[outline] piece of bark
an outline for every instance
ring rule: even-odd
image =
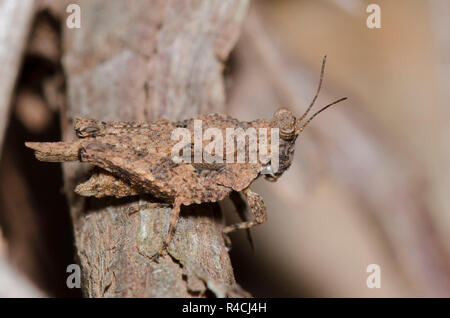
[[[80,1],[82,24],[80,29],[64,29],[63,63],[67,79],[67,106],[62,115],[64,140],[75,140],[71,120],[76,116],[90,117],[105,120],[130,120],[149,121],[164,117],[172,120],[188,118],[201,113],[223,111],[225,100],[222,74],[223,62],[236,41],[247,6],[247,1],[202,0],[196,1]],[[208,290],[219,297],[248,294],[240,290],[235,281],[228,253],[223,240],[220,213],[217,205],[203,205],[183,208],[174,238],[168,249],[169,255],[162,256],[157,264],[149,256],[155,252],[167,231],[171,209],[166,207],[142,208],[139,213],[127,214],[129,208],[137,204],[146,205],[145,197],[134,203],[132,199],[91,199],[87,201],[73,193],[75,185],[86,178],[84,165],[64,164],[66,191],[70,201],[77,249],[82,271],[84,295],[91,297],[179,297],[204,296]]]
[[[0,2],[0,44],[0,74],[2,74],[2,78],[0,82],[0,149],[2,149],[3,140],[9,117],[11,100],[15,84],[20,68],[23,53],[32,21],[32,15],[34,12],[34,4],[32,0],[17,1],[13,0],[4,0]]]

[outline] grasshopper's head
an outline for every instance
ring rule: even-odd
[[[264,174],[266,179],[270,181],[276,181],[290,166],[293,159],[295,142],[298,135],[297,130],[297,120],[290,110],[284,108],[280,108],[275,112],[271,122],[271,127],[278,128],[279,137],[278,148],[278,161],[276,165],[273,159],[263,166],[261,173]],[[273,150],[271,147],[271,153]],[[272,139],[271,144],[272,146]]]
[[[272,121],[272,127],[279,128],[279,135],[280,139],[279,146],[279,162],[278,169],[275,171],[271,162],[264,166],[262,172],[269,181],[276,181],[278,177],[282,175],[290,166],[292,162],[295,148],[295,142],[298,136],[315,117],[329,107],[347,99],[346,97],[335,101],[323,107],[312,115],[307,120],[306,117],[313,106],[319,94],[322,84],[324,71],[326,60],[326,55],[323,60],[319,83],[316,93],[312,101],[302,116],[297,119],[290,110],[283,108],[278,109],[274,114]]]

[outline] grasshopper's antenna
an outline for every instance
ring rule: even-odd
[[[300,127],[299,132],[300,134],[304,129],[314,118],[315,117],[320,113],[326,109],[338,103],[347,99],[347,97],[344,97],[329,104],[325,106],[321,109],[315,113]]]
[[[322,84],[323,80],[325,67],[326,61],[327,56],[325,55],[323,59],[320,76],[319,84],[315,95],[312,101],[305,112],[297,121],[298,125],[304,119],[309,112],[313,106],[318,96],[321,89]]]

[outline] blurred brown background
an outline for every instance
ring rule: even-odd
[[[237,281],[254,296],[369,297],[450,297],[450,247],[449,226],[450,149],[446,137],[450,131],[448,110],[450,62],[450,3],[440,0],[363,1],[359,0],[268,0],[253,2],[244,23],[240,39],[225,67],[228,113],[244,121],[261,117],[270,118],[278,106],[290,107],[298,116],[308,106],[317,86],[322,56],[328,55],[323,89],[316,104],[315,109],[345,95],[349,100],[321,114],[298,139],[295,162],[276,184],[258,180],[254,187],[264,198],[269,214],[268,222],[252,230],[256,251],[251,251],[243,233],[233,235],[232,259]],[[71,226],[62,186],[61,168],[57,165],[38,163],[23,146],[24,140],[58,140],[60,135],[58,123],[58,94],[50,88],[58,87],[61,52],[56,39],[61,31],[57,21],[62,5],[43,0],[37,7],[29,38],[25,42],[23,58],[13,59],[20,67],[10,115],[2,119],[7,123],[0,164],[0,253],[44,292],[56,296],[79,296],[78,292],[65,288],[66,266],[74,262]],[[381,8],[381,29],[368,29],[366,6],[376,2]],[[369,289],[366,285],[368,264],[379,264],[381,268],[381,288]],[[235,220],[229,202],[223,202],[229,221]]]

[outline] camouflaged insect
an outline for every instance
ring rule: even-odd
[[[302,117],[296,118],[289,110],[282,108],[276,111],[271,120],[259,119],[249,122],[243,122],[222,114],[213,114],[203,115],[196,118],[202,120],[204,130],[213,127],[223,131],[227,128],[267,128],[268,133],[273,128],[279,128],[279,166],[276,172],[271,171],[271,161],[252,163],[218,163],[213,165],[205,163],[175,163],[171,158],[172,149],[178,141],[171,138],[172,133],[176,128],[183,127],[193,132],[194,118],[176,122],[162,119],[148,123],[122,122],[107,122],[83,118],[75,118],[74,127],[79,140],[70,142],[27,142],[26,146],[34,150],[38,160],[51,162],[78,161],[92,164],[100,168],[85,182],[78,185],[75,190],[78,195],[100,197],[108,196],[121,197],[143,194],[149,194],[172,205],[172,213],[170,225],[164,244],[157,257],[170,242],[175,231],[181,205],[200,204],[204,202],[216,202],[225,198],[235,191],[243,194],[255,219],[224,227],[223,232],[228,233],[238,229],[246,229],[265,222],[267,218],[266,208],[260,195],[249,189],[250,184],[263,173],[268,180],[276,180],[291,164],[293,158],[295,142],[299,134],[317,114],[334,104],[345,99],[341,99],[324,107],[304,122],[303,121],[313,105],[321,88],[326,57],[323,61],[319,84],[315,97]]]

